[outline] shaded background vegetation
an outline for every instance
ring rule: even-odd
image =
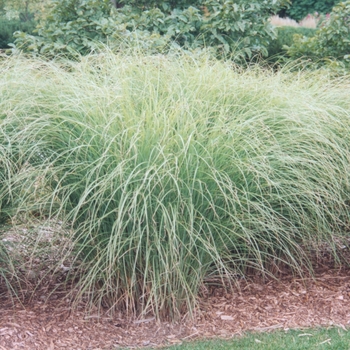
[[[334,6],[341,2],[340,0],[293,0],[291,5],[288,9],[284,9],[278,13],[281,15],[279,16],[286,17],[286,16],[299,21],[305,17],[309,14],[315,14],[316,11],[319,14],[327,14],[331,12]]]

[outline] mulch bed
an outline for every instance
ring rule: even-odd
[[[242,279],[230,294],[219,288],[209,288],[207,295],[201,298],[194,320],[183,320],[172,324],[168,322],[159,322],[152,318],[128,320],[121,315],[114,317],[96,312],[85,313],[83,305],[72,310],[70,300],[58,292],[50,296],[49,301],[39,297],[23,305],[8,298],[1,301],[0,308],[0,349],[50,349],[114,349],[120,347],[163,347],[196,339],[217,337],[230,338],[240,335],[247,331],[268,331],[279,329],[303,328],[318,326],[337,326],[346,329],[350,326],[350,270],[336,270],[329,268],[322,268],[316,273],[315,278],[300,278],[287,275],[280,280]]]

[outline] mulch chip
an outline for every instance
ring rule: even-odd
[[[335,271],[331,269],[318,275],[313,279],[286,277],[279,281],[273,280],[264,281],[250,280],[241,280],[230,293],[220,288],[215,288],[205,297],[199,299],[199,307],[193,320],[185,320],[173,323],[159,322],[151,317],[135,320],[129,320],[122,317],[111,317],[106,314],[86,313],[83,307],[72,310],[67,299],[61,296],[44,301],[39,298],[24,305],[7,299],[2,300],[0,311],[0,349],[50,349],[85,349],[114,349],[120,347],[138,348],[143,347],[160,347],[172,345],[200,338],[231,338],[247,331],[268,331],[280,329],[304,328],[318,326],[335,326],[347,329],[350,325],[350,271]]]

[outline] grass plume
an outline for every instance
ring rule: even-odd
[[[287,264],[297,272],[312,268],[310,259],[321,251],[320,247],[326,242],[334,256],[339,257],[337,246],[347,235],[350,157],[349,143],[350,109],[348,78],[333,79],[319,73],[271,72],[254,67],[244,71],[234,67],[228,62],[219,62],[206,57],[195,58],[191,55],[165,56],[123,55],[106,52],[81,58],[80,62],[48,62],[17,57],[1,62],[0,109],[3,131],[8,136],[12,148],[18,149],[18,159],[26,159],[26,171],[18,172],[11,185],[21,199],[17,210],[39,210],[47,215],[63,218],[74,230],[74,250],[80,265],[78,284],[81,296],[88,295],[90,300],[113,309],[123,308],[133,315],[138,314],[177,317],[184,310],[192,311],[201,286],[209,275],[224,278],[253,269],[267,274],[282,264]]]

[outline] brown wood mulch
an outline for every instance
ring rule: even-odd
[[[266,281],[241,280],[232,293],[228,294],[220,288],[215,288],[204,298],[200,299],[200,306],[194,320],[174,323],[158,322],[153,318],[140,319],[132,321],[121,318],[113,318],[105,314],[84,313],[83,308],[72,311],[67,298],[53,294],[48,302],[38,299],[26,305],[3,300],[0,305],[0,349],[43,349],[47,350],[62,349],[111,349],[127,347],[131,348],[168,346],[200,338],[210,338],[214,337],[229,338],[239,335],[246,331],[268,331],[278,329],[303,328],[317,326],[337,326],[346,329],[350,326],[350,271],[327,269],[318,273],[315,279],[304,279],[288,276],[279,281],[272,280]]]

